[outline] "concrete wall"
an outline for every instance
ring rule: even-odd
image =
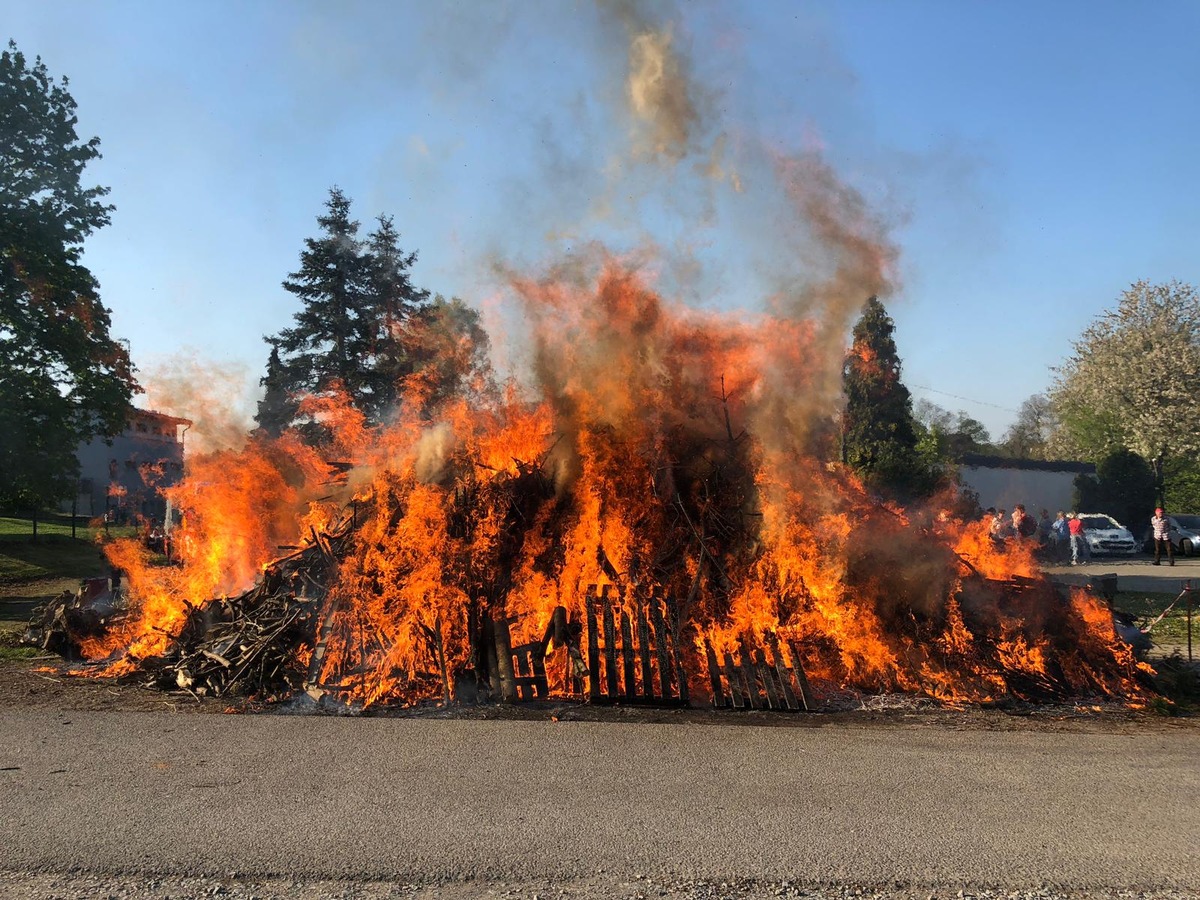
[[[1058,510],[1072,511],[1072,498],[1076,471],[1053,471],[1029,469],[962,466],[959,477],[963,486],[977,492],[982,507],[1004,508],[1010,512],[1017,503],[1024,503],[1027,512],[1036,517],[1043,508],[1049,509],[1052,517]]]

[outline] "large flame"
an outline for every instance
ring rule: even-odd
[[[340,503],[354,503],[356,527],[317,620],[326,646],[314,676],[324,688],[359,702],[410,701],[440,692],[438,674],[471,667],[470,625],[484,615],[512,622],[514,645],[539,638],[556,605],[582,621],[588,585],[615,584],[626,599],[653,588],[673,597],[683,617],[693,695],[706,691],[701,662],[707,641],[720,652],[783,638],[799,649],[810,679],[837,689],[916,692],[948,701],[970,701],[1059,690],[1124,697],[1135,696],[1135,661],[1114,635],[1110,615],[1082,593],[1065,602],[1042,580],[1027,545],[997,546],[982,524],[950,516],[950,497],[912,511],[885,506],[837,464],[834,418],[812,395],[828,393],[828,336],[811,320],[704,314],[668,303],[619,261],[608,259],[588,281],[514,279],[513,288],[532,325],[535,383],[481,400],[452,399],[431,417],[405,416],[383,427],[369,427],[336,391],[311,400],[307,409],[330,433],[320,454],[290,436],[195,460],[172,498],[185,512],[181,568],[155,568],[134,545],[119,542],[108,548],[113,561],[128,573],[138,613],[126,629],[84,648],[97,658],[119,650],[117,668],[163,651],[193,609],[216,595],[247,588],[271,558],[330,522]],[[553,692],[569,692],[568,666],[550,666]]]

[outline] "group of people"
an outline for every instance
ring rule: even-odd
[[[1011,518],[1005,509],[988,508],[985,513],[985,521],[990,519],[990,532],[992,539],[999,543],[1015,540],[1035,541],[1038,549],[1055,562],[1066,562],[1069,556],[1071,565],[1077,565],[1091,556],[1084,534],[1083,523],[1077,513],[1058,511],[1056,518],[1051,519],[1049,509],[1042,509],[1037,519],[1030,515],[1023,504],[1017,504],[1011,514]]]
[[[999,543],[1015,540],[1035,540],[1039,549],[1049,558],[1058,563],[1066,562],[1069,554],[1070,564],[1074,566],[1090,558],[1091,554],[1085,537],[1082,519],[1076,512],[1058,511],[1056,518],[1051,520],[1048,509],[1042,509],[1038,520],[1027,514],[1024,504],[1017,504],[1010,517],[1005,509],[988,508],[985,512],[985,521],[990,521],[990,532],[992,539]],[[1154,565],[1160,565],[1164,551],[1170,566],[1175,565],[1170,530],[1170,521],[1162,507],[1157,507],[1151,521],[1152,536],[1154,547]]]

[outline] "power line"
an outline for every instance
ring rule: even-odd
[[[947,392],[921,385],[913,385],[914,388],[959,400],[965,402],[994,408],[1012,413],[1019,414],[1019,411],[1008,407],[993,403],[974,399]]]

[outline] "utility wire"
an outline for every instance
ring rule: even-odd
[[[921,385],[911,385],[914,388],[966,402],[994,408],[1013,413],[1019,414],[1019,411],[1008,407],[993,403],[974,399],[947,392]]]

